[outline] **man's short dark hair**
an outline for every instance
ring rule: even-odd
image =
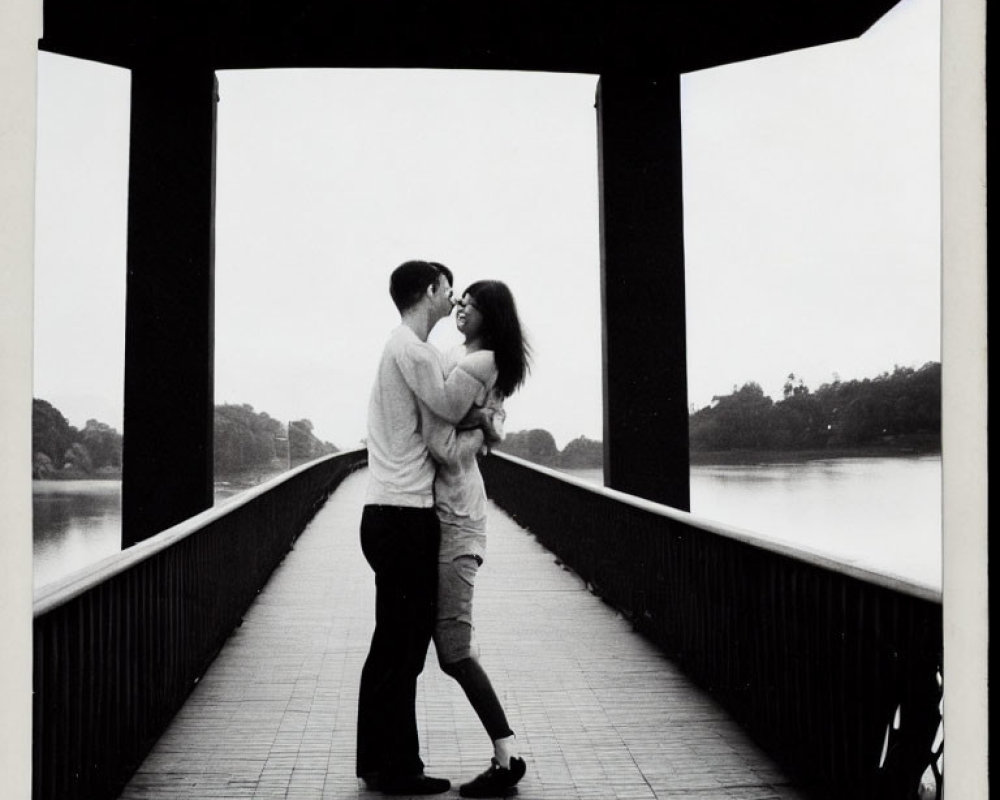
[[[390,279],[390,294],[395,305],[400,312],[404,312],[416,304],[425,293],[428,287],[437,283],[441,275],[445,276],[450,286],[453,282],[453,274],[448,268],[439,263],[420,260],[412,260],[403,263],[392,272]]]

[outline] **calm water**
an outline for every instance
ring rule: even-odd
[[[904,458],[844,458],[789,464],[692,467],[691,498],[692,513],[846,561],[936,586],[941,583],[941,461],[939,456]],[[38,586],[118,551],[120,542],[120,481],[34,481],[34,579]],[[572,471],[576,475],[602,484],[600,469]],[[216,486],[216,504],[224,503],[235,491],[232,487]]]
[[[120,550],[121,498],[121,482],[114,480],[93,480],[53,481],[33,480],[33,573],[35,585],[39,586]]]
[[[33,485],[33,579],[37,587],[66,575],[75,570],[120,551],[121,529],[121,482],[117,480],[34,480]],[[223,504],[243,489],[228,484],[215,486],[215,505]]]

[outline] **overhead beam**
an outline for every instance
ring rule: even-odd
[[[627,71],[642,75],[682,72],[858,37],[895,4],[898,0],[681,0],[672,3],[643,0],[449,0],[405,3],[374,0],[187,0],[136,3],[125,0],[44,0],[44,34],[40,46],[49,51],[130,67],[153,63],[199,62],[216,69],[291,68],[450,68],[573,72],[599,74]]]

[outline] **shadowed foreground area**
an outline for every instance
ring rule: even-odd
[[[672,798],[690,800],[789,800],[802,797],[772,763],[726,715],[612,609],[591,595],[578,577],[560,567],[553,556],[501,511],[491,504],[488,555],[477,584],[477,628],[483,664],[493,680],[529,765],[520,787],[520,798]],[[374,582],[357,542],[367,471],[350,475],[308,526],[184,706],[122,794],[121,798],[374,798],[382,795],[364,790],[353,774],[358,682],[374,620]],[[458,686],[439,671],[432,646],[421,681],[418,711],[423,756],[429,773],[450,778],[456,787],[443,797],[457,797],[457,785],[486,768],[493,748]]]

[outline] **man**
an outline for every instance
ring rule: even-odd
[[[427,795],[449,791],[450,781],[425,775],[420,757],[415,710],[416,687],[434,628],[440,531],[433,498],[435,467],[421,433],[420,402],[442,418],[456,424],[465,417],[483,384],[467,373],[456,370],[445,380],[438,352],[425,340],[436,323],[450,314],[452,307],[452,273],[436,262],[408,261],[396,268],[390,277],[390,294],[400,314],[402,323],[392,332],[384,348],[369,403],[368,420],[369,485],[361,525],[361,546],[376,578],[376,625],[361,679],[358,716],[356,773],[368,786],[392,795]]]

